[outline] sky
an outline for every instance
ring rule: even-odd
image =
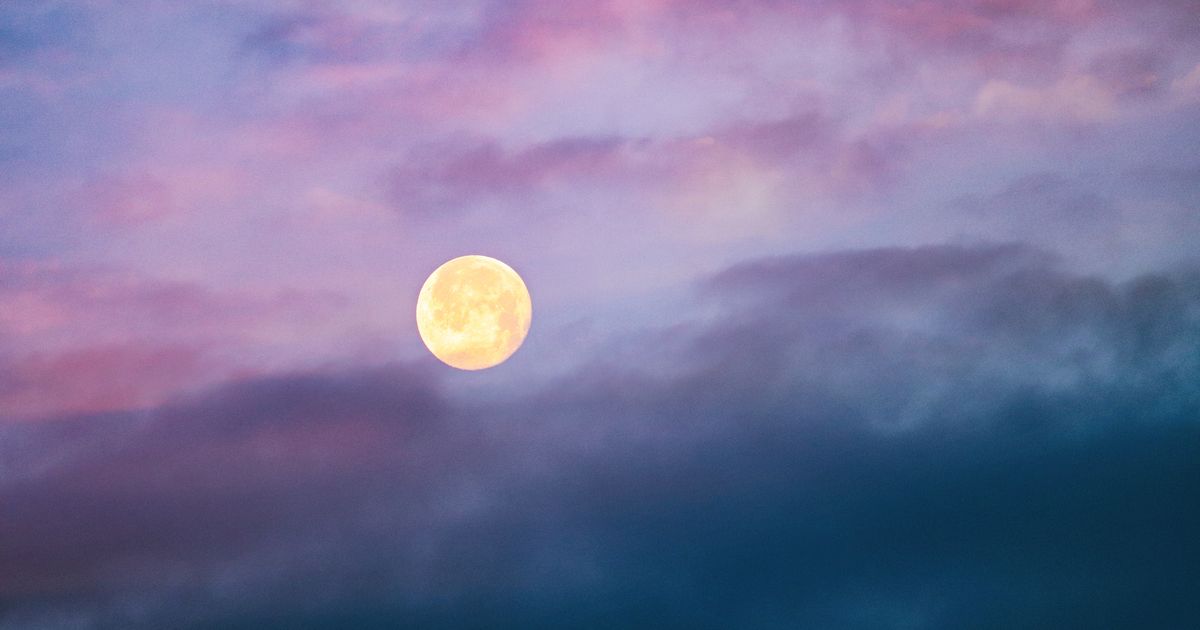
[[[866,629],[1199,627],[1200,615],[1200,107],[1200,6],[1193,0],[343,0],[22,0],[0,3],[0,630],[186,628],[791,628]],[[464,373],[441,364],[422,347],[413,314],[421,283],[442,262],[468,253],[497,257],[519,271],[533,297],[533,325],[521,350],[495,369]]]

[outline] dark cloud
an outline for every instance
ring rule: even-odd
[[[1091,64],[1092,73],[1106,83],[1114,94],[1121,96],[1147,96],[1159,92],[1165,84],[1164,78],[1170,76],[1169,67],[1170,58],[1164,51],[1148,47],[1112,51],[1097,57]]]
[[[539,144],[514,152],[506,151],[493,142],[474,143],[467,146],[440,146],[428,148],[397,170],[392,180],[393,195],[398,203],[422,213],[457,209],[467,202],[499,196],[518,194],[527,195],[548,186],[579,179],[603,179],[619,167],[620,153],[637,142],[616,138],[568,138]]]
[[[393,203],[403,211],[423,215],[459,216],[470,205],[498,201],[526,214],[531,196],[561,193],[576,188],[615,191],[632,185],[662,192],[690,187],[692,179],[717,170],[711,177],[729,176],[727,162],[748,162],[765,169],[785,168],[820,185],[835,188],[880,187],[909,149],[909,140],[882,133],[864,137],[842,138],[843,121],[813,108],[799,113],[766,122],[735,122],[714,127],[706,134],[664,138],[610,136],[567,137],[508,150],[493,140],[446,138],[415,150],[387,177]]]
[[[596,359],[582,371],[506,401],[458,396],[425,364],[245,381],[150,412],[5,427],[0,481],[0,627],[429,627],[530,628],[587,627],[731,628],[1188,627],[1200,620],[1196,598],[1200,514],[1192,500],[1200,463],[1200,275],[1180,271],[1117,283],[1067,273],[1044,253],[1018,246],[893,249],[765,259],[730,268],[700,286],[693,322],[639,334],[633,361]]]

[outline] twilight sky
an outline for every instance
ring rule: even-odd
[[[186,628],[1188,628],[1200,626],[1200,50],[1200,5],[1193,0],[384,0],[304,1],[25,0],[0,3],[0,630]],[[443,261],[472,252],[501,258],[522,274],[534,298],[533,328],[509,362],[482,373],[452,371],[423,350],[412,313],[422,280]]]

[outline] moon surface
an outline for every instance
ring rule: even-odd
[[[496,259],[479,255],[467,255],[450,260],[436,269],[424,283],[417,301],[416,316],[419,333],[425,345],[433,355],[450,366],[464,370],[480,370],[498,365],[510,357],[522,344],[530,328],[532,312],[531,297],[522,279],[511,267]]]

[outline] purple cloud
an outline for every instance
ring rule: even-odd
[[[1186,545],[1194,512],[1175,513],[1142,491],[1149,483],[1170,498],[1185,490],[1171,481],[1194,465],[1194,431],[1200,291],[1195,275],[1144,277],[1123,285],[1065,273],[1039,252],[1020,247],[942,248],[765,259],[732,267],[702,284],[698,300],[720,300],[722,317],[679,329],[646,330],[633,360],[606,364],[603,352],[583,370],[506,402],[467,400],[432,375],[433,363],[246,380],[145,412],[5,428],[4,541],[2,592],[15,627],[68,619],[103,625],[388,623],[407,618],[430,624],[554,625],[568,609],[586,625],[633,617],[649,622],[770,625],[773,619],[823,619],[835,627],[861,627],[911,614],[948,627],[980,607],[978,597],[1007,591],[1028,621],[1135,614],[1136,600],[1119,594],[1131,562],[1143,577],[1175,583],[1187,560],[1143,564],[1169,546]],[[1156,590],[1162,620],[1188,618],[1183,587]],[[997,554],[1049,554],[1044,560],[997,572]],[[1147,515],[1135,523],[1111,512],[1119,502]],[[645,371],[663,352],[674,369]],[[1119,545],[1133,531],[1145,543]],[[1045,592],[1059,605],[1043,609]]]
[[[1185,0],[681,1],[277,2],[194,4],[134,1],[0,5],[0,427],[0,629],[62,627],[949,627],[1194,627],[1195,510],[1186,509],[1196,458],[1198,310],[1200,40],[1197,3]],[[500,256],[523,274],[535,299],[534,333],[504,369],[470,375],[439,371],[417,339],[411,309],[422,280],[442,261],[468,252]]]

